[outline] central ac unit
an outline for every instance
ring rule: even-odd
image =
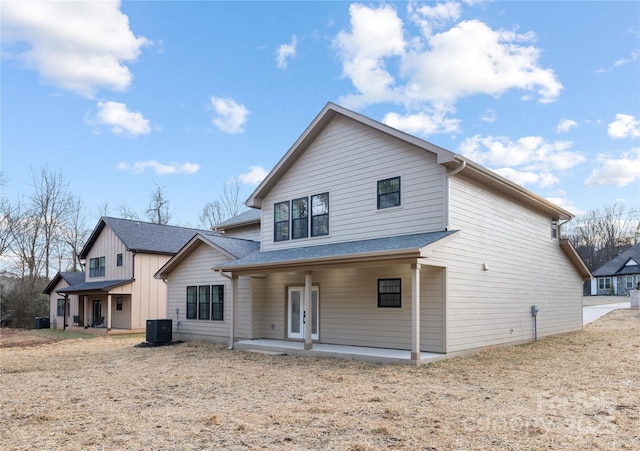
[[[146,341],[151,344],[167,344],[172,342],[172,319],[148,319],[146,325]]]

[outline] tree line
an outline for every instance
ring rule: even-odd
[[[160,224],[170,224],[171,218],[170,202],[166,197],[163,187],[157,185],[150,195],[148,208],[140,215],[123,202],[113,215],[107,203],[97,207],[96,214],[91,215],[82,199],[73,194],[61,172],[53,170],[44,164],[38,171],[31,170],[30,191],[14,202],[9,202],[4,196],[0,197],[0,324],[15,327],[32,328],[36,316],[49,316],[49,298],[42,293],[48,283],[58,271],[83,272],[79,255],[99,217],[111,215],[127,219],[142,220]],[[206,203],[200,215],[198,227],[209,229],[244,210],[242,184],[236,179],[232,183],[224,185],[221,199]],[[0,187],[7,183],[5,176],[0,173]]]

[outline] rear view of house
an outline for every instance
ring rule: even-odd
[[[330,103],[325,107],[248,199],[246,205],[260,212],[259,230],[254,217],[234,218],[220,229],[232,241],[236,232],[259,241],[259,249],[229,252],[230,243],[212,245],[201,242],[169,261],[155,277],[166,279],[170,290],[168,316],[177,320],[177,336],[207,338],[221,342],[226,332],[230,346],[241,348],[296,343],[307,352],[323,345],[354,346],[405,351],[412,360],[420,363],[423,353],[450,355],[502,344],[525,342],[537,337],[582,329],[582,282],[591,275],[568,241],[560,240],[560,223],[572,218],[571,213],[459,155]],[[209,325],[213,286],[224,285],[226,317],[214,328]],[[186,317],[182,312],[202,303],[205,314]],[[190,274],[201,270],[202,288]]]
[[[80,278],[71,280],[63,272],[56,276],[45,292],[51,296],[51,313],[57,328],[63,328],[65,323],[61,316],[66,317],[66,324],[79,325],[85,327],[103,327],[107,329],[144,330],[148,318],[167,318],[166,286],[162,280],[154,279],[153,274],[172,257],[185,243],[202,230],[107,217],[102,217],[96,226],[80,255],[86,269]],[[66,302],[67,312],[59,307]]]

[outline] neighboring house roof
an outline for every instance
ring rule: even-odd
[[[593,275],[597,277],[636,274],[640,274],[640,243],[639,243],[623,252],[599,268],[593,271]]]
[[[107,292],[114,288],[131,283],[135,280],[131,279],[127,279],[125,280],[114,280],[91,282],[84,282],[71,286],[58,290],[57,291],[58,293],[77,294],[83,292],[89,292],[102,291]]]
[[[203,233],[199,233],[192,238],[180,251],[160,268],[154,276],[155,278],[160,279],[165,278],[201,244],[203,243],[232,259],[242,258],[259,251],[260,247],[260,243],[255,241],[243,239],[225,237],[213,232],[207,232]]]
[[[59,282],[63,280],[70,286],[72,286],[84,282],[85,278],[85,272],[58,272],[45,288],[44,293],[47,294],[51,294],[51,293],[59,283]]]
[[[223,230],[228,228],[260,223],[261,216],[261,212],[259,209],[251,208],[243,212],[216,225],[215,229]]]
[[[440,231],[427,233],[364,240],[329,244],[252,253],[242,258],[224,263],[214,268],[225,270],[255,269],[288,266],[298,266],[306,264],[319,264],[325,262],[335,262],[339,260],[347,260],[354,261],[360,259],[373,260],[377,258],[381,259],[399,256],[403,254],[419,257],[427,247],[437,242],[453,236],[458,231]]]
[[[541,197],[470,160],[438,146],[332,103],[328,103],[251,195],[246,202],[247,207],[261,208],[262,200],[314,140],[338,114],[368,126],[436,155],[438,163],[453,171],[461,167],[460,175],[467,177],[533,208],[546,212],[553,218],[565,220],[572,219],[574,215]]]
[[[144,222],[133,220],[108,217],[102,217],[95,228],[80,254],[80,258],[86,258],[91,248],[105,226],[109,227],[130,251],[164,254],[175,254],[191,238],[197,233],[208,231],[197,229]]]

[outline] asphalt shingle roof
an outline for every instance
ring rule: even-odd
[[[213,232],[199,233],[199,235],[208,241],[221,248],[237,258],[242,258],[260,250],[260,243],[256,241],[234,238],[222,236]]]
[[[93,291],[108,291],[113,288],[133,282],[130,278],[125,280],[112,280],[93,282],[84,282],[65,288],[61,289],[56,292],[60,293],[75,293]]]
[[[640,263],[640,243],[623,252],[593,272],[593,275],[597,277],[620,275],[636,274],[640,274],[640,266],[635,266],[625,267],[624,265],[632,258],[635,262]]]
[[[371,254],[387,252],[396,252],[417,250],[455,233],[457,231],[441,231],[427,233],[356,241],[286,249],[262,252],[254,252],[242,258],[223,263],[215,268],[230,270],[241,267],[293,263],[301,261],[311,261],[320,259],[356,256],[360,254]]]
[[[257,209],[251,208],[243,212],[216,225],[216,228],[226,228],[238,224],[255,221],[261,219],[261,211]]]

